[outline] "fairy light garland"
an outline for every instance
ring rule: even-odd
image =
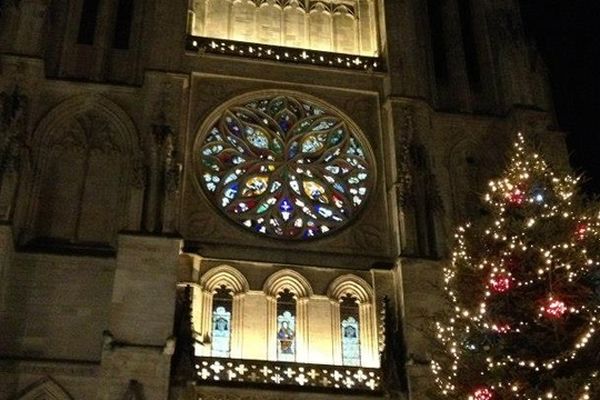
[[[586,276],[600,265],[598,249],[591,250],[590,244],[600,241],[600,216],[579,215],[574,202],[578,179],[570,176],[559,177],[552,172],[543,159],[526,145],[523,135],[519,133],[509,167],[502,178],[489,183],[489,192],[482,198],[490,211],[491,220],[478,236],[474,227],[469,224],[457,228],[451,266],[444,268],[444,288],[453,310],[446,322],[436,322],[436,338],[445,350],[446,358],[440,357],[432,361],[431,368],[441,394],[451,399],[492,400],[511,398],[526,400],[587,400],[600,397],[600,391],[594,384],[598,371],[586,371],[576,394],[562,395],[550,384],[538,386],[525,378],[571,369],[588,351],[599,352],[596,348],[588,349],[590,344],[600,345],[597,335],[600,328],[600,304],[591,302],[584,289]],[[514,347],[534,336],[552,338],[535,344],[543,350],[523,348],[513,352]],[[557,334],[570,343],[563,348],[551,340]]]

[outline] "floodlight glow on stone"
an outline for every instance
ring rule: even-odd
[[[352,124],[337,113],[322,105],[289,96],[259,97],[231,107],[220,114],[196,150],[201,187],[211,202],[232,220],[251,231],[276,238],[293,239],[316,238],[336,231],[348,223],[364,205],[371,191],[374,174],[370,152]]]

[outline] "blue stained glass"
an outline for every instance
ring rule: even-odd
[[[277,339],[278,344],[277,349],[277,358],[281,361],[295,361],[295,317],[290,311],[285,311],[281,314],[277,316],[277,322],[278,326]]]
[[[211,356],[215,357],[230,357],[231,327],[231,313],[227,311],[224,307],[217,307],[213,310],[212,327]]]
[[[279,122],[279,125],[281,129],[284,133],[288,131],[290,127],[289,122],[287,118],[281,118]]]
[[[293,158],[297,155],[298,151],[298,144],[297,142],[293,142],[290,146],[288,150],[288,158]]]
[[[293,207],[290,202],[287,198],[284,198],[281,202],[279,207],[281,212],[291,212],[293,209]]]
[[[359,322],[350,315],[341,322],[342,355],[342,361],[343,365],[354,366],[360,366],[360,341]]]
[[[306,230],[304,234],[304,238],[308,238],[316,236],[315,235],[315,233],[313,229],[306,229]]]
[[[233,199],[236,195],[237,193],[239,188],[239,184],[237,182],[233,184],[230,187],[225,190],[224,194],[226,198]]]
[[[226,119],[227,126],[231,132],[233,132],[234,134],[238,134],[242,131],[241,130],[239,126],[232,118],[228,117]]]
[[[333,214],[333,212],[329,209],[325,207],[318,205],[315,208],[319,214],[326,218],[330,218]]]

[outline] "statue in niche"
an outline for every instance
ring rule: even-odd
[[[277,335],[280,345],[280,350],[282,354],[293,354],[293,342],[294,334],[293,330],[289,326],[288,321],[282,321]]]

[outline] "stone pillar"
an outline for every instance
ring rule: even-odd
[[[101,364],[101,375],[97,400],[112,400],[122,398],[131,391],[142,393],[146,400],[165,400],[168,396],[170,363],[174,348],[173,331],[177,276],[177,263],[181,244],[179,239],[130,235],[120,235],[108,330],[104,335],[104,345]]]
[[[6,302],[5,302],[8,280],[7,276],[9,267],[12,260],[12,256],[14,252],[14,245],[12,231],[12,227],[8,225],[0,225],[0,313],[4,312],[6,307]]]
[[[402,314],[404,319],[403,328],[407,357],[406,370],[408,381],[408,389],[411,400],[429,400],[428,391],[432,389],[433,379],[430,371],[431,351],[430,353],[431,339],[427,333],[434,320],[434,316],[443,309],[444,304],[441,291],[442,285],[442,262],[419,259],[405,259],[400,261],[399,271],[402,284],[401,294]]]
[[[430,257],[441,256],[444,252],[443,210],[444,206],[439,195],[436,163],[434,159],[436,139],[431,130],[431,108],[423,102],[408,98],[392,97],[384,105],[386,124],[385,128],[389,130],[389,134],[385,135],[386,141],[387,156],[390,161],[387,186],[394,189],[388,192],[388,200],[392,207],[392,215],[394,219],[397,238],[398,253]]]
[[[386,1],[378,2],[381,8],[379,14],[386,17],[379,20],[382,52],[387,58],[389,80],[387,89],[390,95],[420,98],[429,98],[428,70],[423,35],[420,31],[424,25],[422,20],[426,14],[421,0],[405,0],[403,1]]]
[[[471,111],[470,86],[465,61],[465,54],[463,46],[461,24],[457,0],[445,0],[440,3],[442,3],[444,19],[443,29],[445,50],[448,67],[448,94],[449,98],[445,99],[450,107],[462,111]]]

